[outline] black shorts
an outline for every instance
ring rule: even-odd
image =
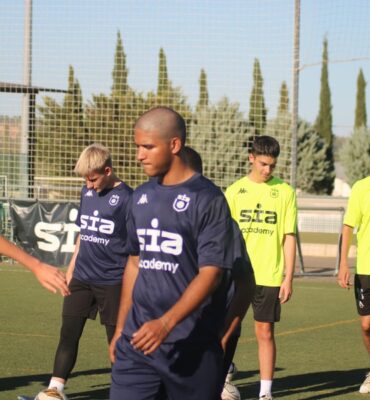
[[[80,281],[74,278],[73,277],[68,287],[72,293],[64,298],[62,316],[74,316],[83,317],[91,319],[95,319],[98,311],[99,311],[101,324],[108,325],[116,325],[116,321],[120,302],[121,287],[121,283],[116,285],[94,285]]]
[[[355,296],[357,309],[359,316],[365,316],[370,315],[370,275],[361,275],[355,274]]]
[[[271,323],[280,321],[281,307],[280,301],[279,297],[280,287],[275,287],[256,285],[255,293],[252,299],[252,305],[254,316],[255,321],[262,322],[269,322]]]

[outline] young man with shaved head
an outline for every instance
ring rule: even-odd
[[[110,346],[113,365],[110,400],[126,399],[215,400],[219,398],[223,355],[219,336],[224,322],[226,303],[226,291],[222,289],[223,271],[231,269],[232,260],[226,256],[232,229],[230,213],[222,192],[210,181],[187,165],[182,155],[186,137],[186,129],[184,119],[174,110],[164,107],[157,107],[143,114],[136,123],[134,129],[137,157],[148,176],[154,178],[134,191],[128,223],[129,242],[128,251],[130,255],[123,279],[123,288],[116,332]]]

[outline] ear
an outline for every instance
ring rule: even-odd
[[[104,168],[104,173],[106,176],[110,176],[112,173],[113,172],[111,167],[107,166]]]
[[[171,140],[170,145],[172,154],[178,154],[180,151],[182,147],[182,143],[180,138],[178,137],[172,137]]]
[[[248,155],[249,161],[252,165],[253,164],[255,160],[255,157],[253,153],[249,153],[249,157]]]

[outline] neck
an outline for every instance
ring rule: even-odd
[[[190,169],[179,157],[173,161],[169,170],[162,176],[161,183],[163,185],[169,186],[170,185],[176,185],[184,182],[191,178],[195,173],[192,169]]]

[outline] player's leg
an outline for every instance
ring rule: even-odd
[[[370,358],[370,276],[364,275],[355,275],[355,295],[357,310],[360,316],[362,336],[364,345]],[[370,371],[366,377],[359,389],[360,393],[370,393]]]
[[[75,364],[77,358],[79,341],[83,331],[85,324],[87,318],[95,318],[97,310],[93,294],[89,286],[80,281],[73,278],[70,282],[69,287],[71,294],[63,299],[62,323],[59,342],[55,356],[53,372],[52,377],[49,383],[48,389],[56,388],[56,391],[63,392],[65,384]]]
[[[117,316],[120,302],[121,292],[121,283],[114,285],[94,285],[92,288],[95,297],[97,301],[100,318],[101,322],[105,327],[108,344],[110,343],[113,337],[115,332]]]
[[[186,343],[162,344],[159,350],[160,356],[157,357],[155,366],[162,378],[166,391],[169,400],[212,400],[219,399],[222,385],[222,372],[223,354],[221,346],[218,342],[211,343]]]
[[[222,381],[224,383],[221,395],[221,400],[240,400],[240,395],[239,391],[235,385],[231,383],[232,378],[236,370],[236,368],[232,361],[235,353],[240,335],[240,325],[230,338],[226,345],[223,362],[223,370]]]
[[[154,367],[150,364],[155,356],[144,356],[142,352],[135,350],[131,345],[128,338],[122,335],[117,342],[116,351],[116,360],[112,368],[112,377],[109,400],[133,399],[138,400],[166,400],[167,398],[161,378]]]
[[[272,398],[271,392],[276,360],[276,346],[274,334],[274,323],[280,320],[281,308],[279,298],[279,287],[269,287],[257,285],[256,287],[255,294],[252,301],[252,305],[254,313],[255,325],[255,331],[258,344],[258,352],[260,371],[260,390],[259,397],[268,399]]]

